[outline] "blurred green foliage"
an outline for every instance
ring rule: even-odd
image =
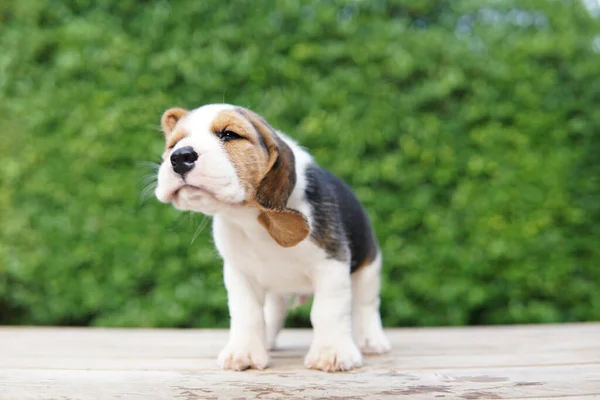
[[[0,324],[44,324],[126,326],[226,326],[228,322],[220,263],[210,238],[210,225],[191,243],[203,216],[183,214],[142,195],[146,177],[154,172],[143,163],[158,160],[163,145],[159,127],[160,114],[170,106],[192,107],[222,101],[251,107],[310,149],[320,163],[353,185],[373,219],[385,256],[382,311],[386,326],[550,322],[600,319],[600,86],[600,26],[579,1],[441,1],[425,0],[233,1],[19,0],[0,4]],[[292,314],[288,325],[308,326],[307,306]]]

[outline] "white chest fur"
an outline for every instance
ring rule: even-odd
[[[258,285],[269,292],[283,294],[308,294],[313,292],[312,273],[315,265],[327,258],[326,253],[308,238],[293,248],[284,248],[278,245],[258,222],[255,215],[215,216],[213,226],[215,245],[226,263],[241,271],[250,279],[255,280]]]

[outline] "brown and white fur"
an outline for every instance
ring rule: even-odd
[[[247,109],[226,104],[211,104],[190,111],[179,108],[168,109],[163,115],[161,123],[167,144],[158,173],[157,199],[183,210],[190,210],[213,216],[214,243],[224,262],[224,277],[231,321],[229,342],[218,356],[218,363],[224,369],[266,368],[269,362],[268,349],[272,348],[285,319],[290,295],[314,295],[310,317],[314,333],[313,341],[304,362],[306,367],[328,371],[349,370],[362,365],[362,353],[382,353],[391,349],[382,329],[379,308],[381,254],[367,216],[354,194],[344,183],[319,167],[306,150],[272,127],[256,113]]]

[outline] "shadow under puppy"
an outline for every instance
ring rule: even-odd
[[[381,254],[367,214],[349,187],[339,179],[319,167],[306,150],[272,127],[256,113],[245,108],[224,104],[210,104],[190,111],[179,108],[168,109],[163,115],[161,122],[166,144],[158,174],[157,198],[182,210],[190,210],[213,216],[213,232],[215,245],[224,261],[224,277],[231,321],[229,342],[218,357],[219,366],[226,369],[265,368],[269,362],[268,349],[272,348],[285,319],[291,295],[314,295],[310,317],[314,333],[313,341],[305,360],[305,367],[329,371],[349,370],[362,365],[361,353],[382,353],[390,350],[390,345],[382,329],[379,307]]]

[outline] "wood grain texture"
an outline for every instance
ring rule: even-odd
[[[380,399],[384,398],[433,399],[573,399],[600,398],[600,323],[580,324],[459,328],[396,329],[387,331],[394,348],[390,355],[365,358],[365,367],[349,373],[328,374],[304,369],[301,363],[311,341],[311,332],[307,330],[285,330],[280,338],[278,350],[273,351],[271,367],[264,371],[229,372],[218,370],[215,358],[227,339],[227,332],[216,330],[165,330],[66,328],[0,328],[0,399],[245,399],[343,399]]]

